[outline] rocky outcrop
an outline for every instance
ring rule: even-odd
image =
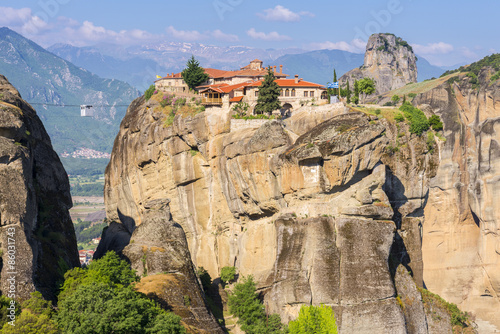
[[[343,75],[339,80],[342,87],[348,80],[352,91],[354,81],[367,77],[373,79],[376,85],[376,91],[373,95],[380,95],[392,90],[399,88],[413,82],[417,82],[417,74],[416,57],[410,45],[399,37],[392,34],[373,34],[369,39],[366,48],[364,63],[361,67],[352,70]]]
[[[210,109],[193,117],[176,117],[172,126],[163,126],[163,114],[155,112],[156,102],[140,98],[131,105],[122,123],[106,173],[105,193],[107,217],[135,234],[148,220],[150,201],[169,199],[172,218],[184,230],[193,264],[207,268],[212,277],[218,277],[220,268],[235,265],[241,275],[254,275],[269,311],[278,312],[285,321],[295,318],[302,304],[325,304],[334,307],[342,333],[402,332],[414,333],[406,321],[416,322],[423,317],[421,300],[415,300],[417,311],[406,314],[398,303],[396,268],[401,265],[412,272],[418,285],[422,285],[422,262],[420,230],[430,180],[435,174],[436,150],[430,151],[424,139],[413,135],[400,138],[396,124],[359,113],[331,113],[329,118],[324,116],[300,117],[299,123],[271,121],[256,129],[251,128],[230,132],[230,117],[218,109]],[[134,234],[124,252],[137,247],[130,259],[140,271],[142,264],[137,261],[139,246],[157,239],[151,225],[138,243]],[[405,281],[403,294],[415,299],[416,283],[411,279]],[[385,146],[403,144],[397,153],[388,151]],[[101,242],[104,246],[113,236],[109,228]]]
[[[142,278],[140,283],[136,284],[136,289],[154,299],[163,307],[182,317],[183,322],[191,333],[224,333],[205,305],[204,295],[198,282],[188,249],[186,238],[181,226],[172,221],[168,206],[170,200],[163,200],[159,199],[146,203],[143,222],[133,232],[129,245],[123,250],[123,254],[130,260],[132,267]]]
[[[62,282],[65,271],[79,265],[75,234],[69,211],[72,205],[68,177],[57,155],[52,148],[51,141],[35,111],[22,99],[16,89],[9,83],[5,77],[0,75],[0,191],[1,275],[1,290],[3,295],[9,295],[13,289],[17,301],[21,301],[30,297],[30,293],[39,290],[45,298],[54,300],[58,285]]]
[[[500,172],[500,131],[498,131],[500,110],[500,82],[489,79],[496,72],[490,68],[485,68],[479,73],[477,82],[462,73],[456,73],[457,78],[419,95],[414,99],[414,104],[426,106],[443,119],[446,141],[440,144],[440,157],[436,177],[431,180],[427,205],[425,207],[425,222],[423,226],[423,243],[424,279],[427,287],[447,300],[458,304],[462,309],[473,312],[478,318],[478,324],[484,323],[486,327],[496,326],[500,330],[500,320],[498,313],[500,306],[500,208],[497,204],[496,193],[500,187],[498,176]]]

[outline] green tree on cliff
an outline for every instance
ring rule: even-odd
[[[333,83],[337,82],[337,78],[336,71],[334,68],[333,79]],[[334,88],[333,92],[335,96],[336,95],[339,95],[339,92],[340,88],[336,89],[338,88]]]
[[[299,316],[296,320],[289,322],[289,334],[337,334],[337,328],[335,316],[332,308],[324,305],[318,306],[314,306],[302,306],[299,312]]]
[[[257,104],[255,108],[255,114],[261,114],[266,113],[271,114],[273,111],[281,108],[281,105],[279,101],[279,97],[281,92],[281,89],[275,80],[276,80],[275,76],[270,67],[268,67],[268,71],[264,78],[264,79],[258,90],[258,97]]]
[[[207,81],[209,78],[208,74],[206,74],[204,69],[200,65],[198,61],[192,56],[188,61],[186,67],[182,72],[182,77],[190,89],[193,89],[198,86]]]
[[[352,100],[354,104],[358,104],[359,102],[359,87],[357,79],[356,81],[355,79],[354,84],[353,98]]]
[[[372,78],[362,78],[358,83],[359,92],[363,93],[364,94],[364,98],[366,98],[367,95],[370,95],[374,93],[375,91],[375,84]]]
[[[351,103],[351,96],[352,92],[351,92],[349,84],[349,80],[347,78],[346,94],[346,101],[348,104]]]

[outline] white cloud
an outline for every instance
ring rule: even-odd
[[[460,53],[464,56],[469,59],[475,59],[473,60],[480,58],[480,56],[473,51],[466,47],[461,47],[460,49]]]
[[[308,50],[309,49],[317,50],[320,49],[341,50],[356,53],[363,53],[366,49],[366,43],[359,39],[355,39],[349,43],[344,41],[336,42],[327,41],[323,42],[312,43],[308,46]]]
[[[262,32],[258,32],[254,29],[256,28],[251,28],[251,29],[247,31],[247,35],[254,39],[257,39],[267,41],[278,41],[291,40],[291,37],[284,35],[280,35],[279,33],[275,32],[266,33]]]
[[[424,55],[437,54],[446,54],[452,52],[455,48],[451,45],[443,42],[439,42],[437,43],[430,43],[424,46],[424,45],[415,44],[411,44],[415,52],[415,53]]]
[[[101,42],[128,45],[147,42],[154,40],[159,40],[161,36],[152,34],[142,30],[123,30],[118,32],[96,25],[89,21],[79,22],[73,19],[62,16],[55,17],[45,21],[39,17],[32,14],[31,8],[26,8],[16,9],[8,7],[0,7],[0,11],[3,15],[0,16],[0,26],[6,26],[28,38],[33,40],[43,46],[49,46],[55,43],[65,43],[72,44],[76,46],[86,46]]]
[[[239,41],[239,39],[237,35],[229,34],[227,34],[223,32],[220,30],[214,30],[211,34],[213,38],[217,39],[218,40],[229,42],[235,42]]]
[[[311,12],[304,11],[297,13],[293,12],[290,10],[280,5],[275,6],[277,7],[264,10],[263,13],[257,13],[258,16],[267,21],[295,22],[300,21],[301,16],[305,16],[314,17],[314,14],[310,13]]]
[[[196,41],[200,40],[208,38],[207,37],[207,36],[195,30],[191,31],[176,30],[173,26],[170,26],[166,29],[168,34],[172,36],[173,38],[184,41]]]

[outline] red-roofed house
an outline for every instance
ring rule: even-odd
[[[214,106],[229,107],[233,104],[243,102],[248,103],[252,109],[256,105],[258,97],[258,90],[268,70],[262,67],[262,61],[255,59],[250,64],[235,71],[229,71],[207,68],[204,70],[209,76],[209,81],[196,88],[198,94],[202,95],[202,103],[207,106]],[[283,73],[283,66],[280,65],[278,73],[276,65],[272,67],[277,83],[282,88],[280,99],[283,106],[282,113],[294,108],[298,108],[307,101],[320,104],[327,100],[326,93],[326,89],[323,85],[317,84],[300,79],[297,74],[294,79],[285,79],[289,76]],[[163,91],[173,92],[177,94],[187,94],[189,90],[182,78],[181,73],[171,74],[155,81],[156,88]]]
[[[240,83],[258,81],[263,79],[267,72],[267,69],[262,67],[262,61],[255,59],[248,65],[239,69],[241,70],[230,71],[208,68],[203,69],[209,76],[209,80],[200,87],[204,87],[208,85],[221,84],[235,85]],[[155,86],[157,90],[179,93],[188,93],[189,91],[187,84],[184,81],[181,73],[172,73],[155,81]],[[277,78],[286,78],[288,75],[282,73],[282,65],[280,65],[280,72],[277,72],[277,68],[275,65],[273,68],[274,73]]]

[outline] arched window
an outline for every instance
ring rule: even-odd
[[[285,91],[285,97],[289,97],[290,95],[290,91],[291,90],[287,89]]]
[[[292,97],[295,97],[296,96],[296,92],[295,89],[292,89],[291,94]]]
[[[283,96],[283,90],[280,90],[280,96]]]

